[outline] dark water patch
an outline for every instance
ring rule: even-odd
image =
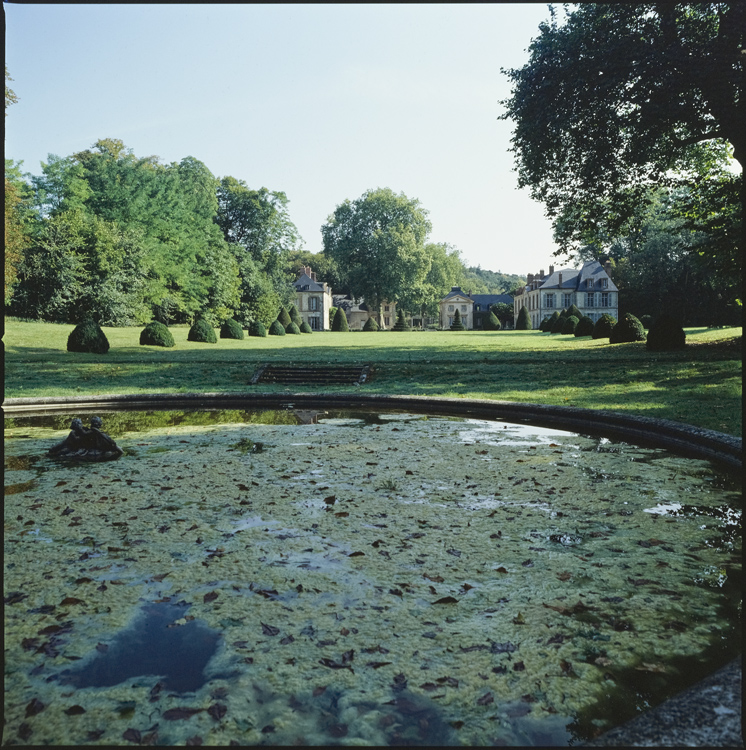
[[[71,684],[77,688],[114,686],[134,677],[158,676],[165,689],[179,693],[193,692],[206,683],[204,670],[217,648],[219,633],[196,620],[174,626],[174,621],[184,617],[188,606],[184,603],[157,602],[146,604],[132,625],[116,634],[109,644],[99,644],[97,653],[80,669],[62,671],[59,676],[61,684]]]

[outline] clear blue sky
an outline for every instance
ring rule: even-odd
[[[6,16],[6,60],[18,100],[6,117],[6,158],[24,161],[23,170],[38,175],[49,153],[64,157],[89,147],[101,137],[119,138],[138,156],[158,155],[165,164],[193,155],[219,177],[231,175],[253,187],[281,191],[288,195],[290,216],[311,252],[322,250],[320,228],[339,203],[381,186],[420,200],[433,225],[430,241],[450,243],[460,249],[466,264],[523,276],[549,266],[555,246],[542,206],[517,189],[510,146],[511,123],[497,120],[510,87],[500,68],[521,67],[528,59],[526,48],[549,13],[545,4],[403,5],[107,5],[4,5]]]

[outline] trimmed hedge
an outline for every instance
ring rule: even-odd
[[[569,315],[565,320],[562,327],[561,334],[565,335],[569,335],[574,334],[576,329],[579,322],[579,318],[574,315]]]
[[[560,311],[555,310],[552,315],[547,318],[541,323],[543,327],[539,327],[542,332],[553,332],[553,328],[556,322],[560,316]]]
[[[271,325],[268,331],[269,335],[273,335],[282,336],[286,335],[286,330],[282,323],[277,318]]]
[[[553,325],[550,332],[554,334],[554,333],[561,334],[567,317],[566,313],[563,311],[559,316]]]
[[[577,306],[573,303],[566,311],[566,317],[575,316],[579,321],[583,315]]]
[[[104,354],[108,352],[110,346],[107,338],[99,325],[91,319],[86,319],[76,326],[69,335],[67,342],[67,350],[73,352]]]
[[[609,339],[611,344],[635,342],[636,341],[645,341],[647,338],[643,327],[638,318],[630,313],[626,313],[617,323],[612,330]]]
[[[483,324],[483,329],[490,331],[496,331],[501,330],[502,327],[499,318],[491,310],[485,318]]]
[[[229,318],[222,324],[220,331],[220,338],[224,338],[241,340],[244,339],[244,332],[242,327],[238,322],[231,318]]]
[[[605,338],[609,338],[613,329],[617,322],[615,318],[609,314],[606,313],[601,315],[594,325],[592,336],[593,339]]]
[[[345,312],[343,308],[339,306],[334,316],[332,323],[331,330],[335,332],[349,332],[349,327]]]
[[[450,327],[450,330],[455,331],[461,331],[466,330],[461,320],[460,310],[456,310],[453,321]]]
[[[671,316],[664,313],[659,316],[651,325],[647,336],[646,348],[651,351],[670,351],[684,349],[686,346],[686,335],[683,328],[677,320]]]
[[[217,343],[217,337],[213,328],[206,320],[199,318],[190,328],[187,337],[188,341],[207,343]]]
[[[285,329],[291,321],[291,318],[284,306],[281,306],[277,319]]]
[[[170,348],[175,346],[175,342],[172,334],[166,325],[158,321],[154,321],[145,326],[140,335],[139,344],[144,345],[158,346]]]
[[[304,321],[303,321],[300,326],[299,328],[301,333],[305,334],[309,334],[313,332],[313,330],[310,326],[308,322]]]
[[[288,314],[291,320],[296,323],[299,328],[303,321],[295,304],[293,304],[288,312]]]
[[[249,323],[248,331],[250,336],[265,337],[268,335],[266,329],[264,325],[261,321],[255,320]]]
[[[397,314],[397,320],[395,324],[392,329],[394,331],[406,331],[411,330],[404,316],[404,311],[400,308]]]
[[[524,305],[519,312],[516,324],[516,330],[532,330],[532,325],[530,317],[527,309]]]
[[[579,321],[574,333],[575,337],[579,337],[592,336],[594,327],[594,321],[588,316],[582,316]]]
[[[291,320],[291,322],[286,326],[285,330],[287,334],[296,334],[300,335],[301,332],[299,326],[295,322]]]
[[[379,331],[380,327],[374,317],[369,317],[363,327],[362,331]]]

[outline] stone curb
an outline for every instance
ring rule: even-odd
[[[550,426],[571,431],[629,440],[642,445],[664,447],[689,456],[709,459],[736,469],[742,468],[742,439],[722,433],[668,420],[627,414],[611,411],[493,400],[369,394],[301,393],[261,393],[230,392],[224,393],[138,394],[112,394],[76,397],[10,398],[3,403],[3,409],[8,415],[38,411],[68,411],[78,408],[125,408],[162,406],[171,407],[251,407],[276,408],[280,407],[319,408],[381,408],[477,418],[525,421],[540,426]]]

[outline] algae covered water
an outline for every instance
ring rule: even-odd
[[[5,419],[5,744],[216,744],[570,745],[587,740],[704,676],[737,654],[740,646],[741,500],[739,479],[702,461],[595,437],[502,422],[400,414],[230,411],[103,413],[104,428],[126,452],[118,461],[83,465],[46,458],[46,451],[68,433],[70,416]]]

